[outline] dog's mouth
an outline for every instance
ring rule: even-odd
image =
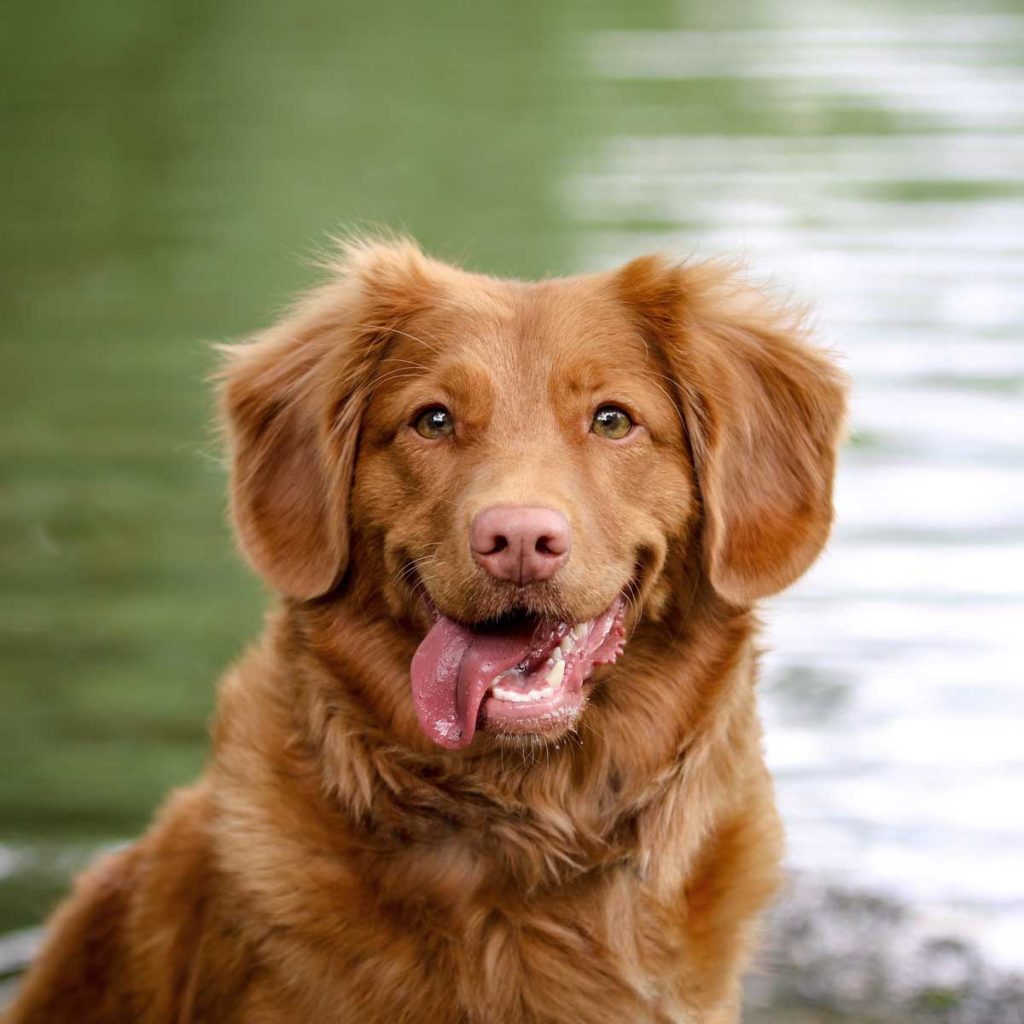
[[[515,612],[485,624],[467,625],[435,612],[437,620],[412,657],[411,674],[413,701],[421,728],[432,741],[447,749],[462,749],[471,743],[479,725],[501,734],[558,734],[573,725],[584,703],[583,686],[598,665],[614,662],[622,650],[624,639],[622,598],[617,598],[606,610],[591,620],[574,624]]]

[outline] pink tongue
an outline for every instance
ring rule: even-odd
[[[493,634],[477,632],[442,615],[419,646],[411,662],[411,681],[414,705],[421,727],[431,740],[448,749],[461,749],[471,742],[475,733],[478,714],[483,697],[497,675],[527,659],[535,652],[537,645],[533,631]]]

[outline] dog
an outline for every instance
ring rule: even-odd
[[[806,337],[800,318],[750,287],[728,266],[644,257],[611,272],[535,282],[495,279],[438,262],[406,240],[347,242],[327,280],[261,337],[227,349],[220,378],[234,524],[243,553],[281,599],[262,637],[221,682],[210,766],[198,784],[173,794],[142,839],[93,865],[49,923],[46,942],[7,1015],[10,1024],[141,1022],[432,1024],[724,1024],[740,1019],[740,979],[754,947],[758,917],[779,886],[781,830],[763,757],[755,697],[757,602],[794,582],[817,557],[831,529],[833,472],[844,415],[846,378]]]

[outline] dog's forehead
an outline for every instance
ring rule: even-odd
[[[404,339],[409,346],[419,348],[436,370],[442,373],[471,366],[485,372],[496,381],[544,387],[554,375],[570,376],[576,381],[593,380],[598,387],[601,376],[621,373],[632,365],[647,365],[650,350],[623,306],[604,290],[597,279],[585,277],[529,283],[486,280],[445,297],[435,306],[423,311],[412,329],[418,337]]]

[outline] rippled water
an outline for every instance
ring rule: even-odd
[[[851,436],[839,476],[837,533],[829,553],[803,582],[768,608],[764,698],[768,750],[789,830],[791,866],[812,883],[892,895],[909,906],[918,932],[976,939],[990,964],[1024,970],[1024,12],[1006,4],[802,4],[524,3],[506,11],[461,3],[352,10],[317,2],[301,17],[263,0],[240,7],[219,3],[154,4],[45,23],[25,12],[3,45],[8,88],[2,101],[12,159],[4,167],[3,403],[3,638],[6,714],[0,724],[0,927],[33,924],[88,850],[139,830],[160,793],[199,770],[214,678],[259,623],[259,588],[234,564],[221,518],[222,476],[207,429],[205,338],[236,336],[267,320],[307,274],[299,261],[334,224],[385,223],[412,231],[437,251],[495,271],[528,274],[606,266],[648,250],[743,257],[751,275],[814,307],[819,336],[838,351],[854,378]]]

